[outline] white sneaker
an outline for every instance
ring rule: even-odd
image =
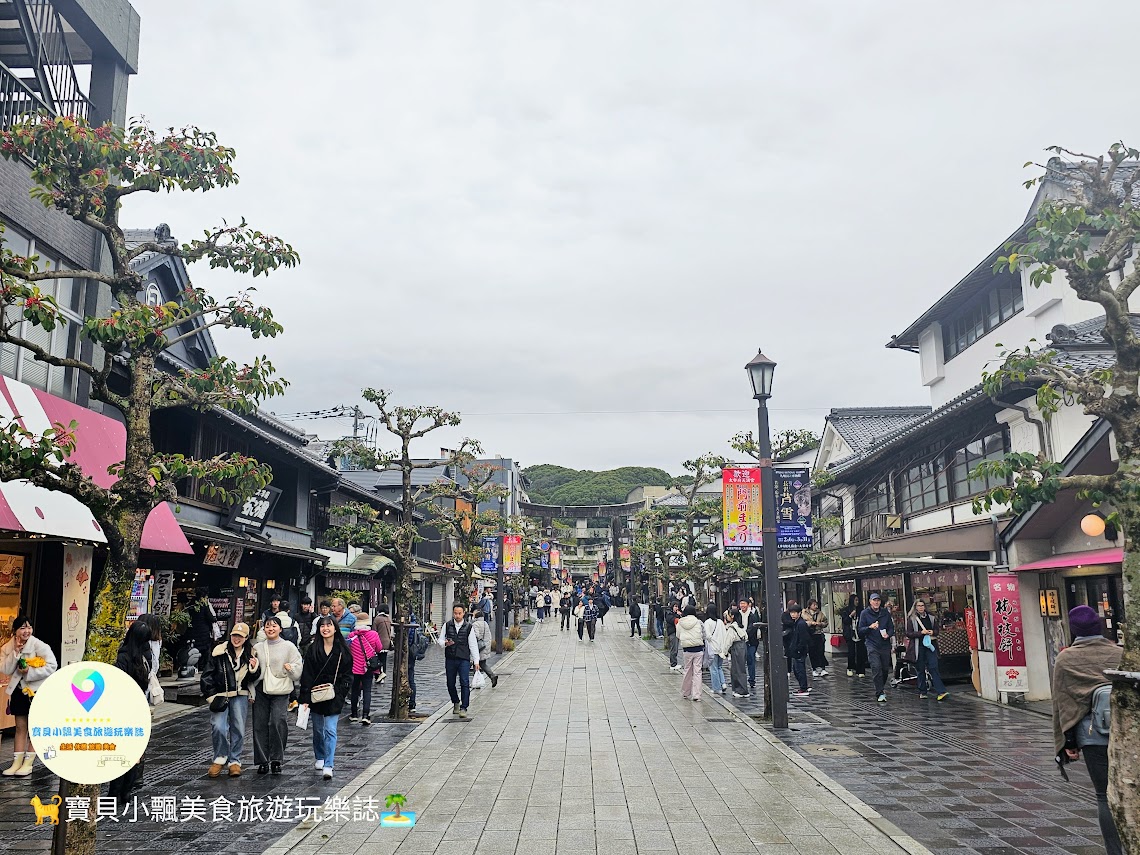
[[[846,673],[847,676],[850,677],[854,676],[854,671],[850,669],[848,669]]]
[[[316,760],[314,766],[315,770],[320,771],[324,769],[324,760]]]
[[[829,676],[829,672],[827,668],[822,668],[821,667],[819,676]]]
[[[332,779],[333,775],[333,770],[328,767],[323,767],[323,779],[327,781]]]

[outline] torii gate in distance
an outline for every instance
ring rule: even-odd
[[[544,530],[553,530],[553,519],[572,519],[577,520],[610,519],[612,549],[611,564],[616,578],[620,563],[619,545],[621,532],[628,529],[628,520],[645,508],[644,502],[638,502],[608,505],[564,506],[520,502],[519,507],[523,516],[539,519]]]

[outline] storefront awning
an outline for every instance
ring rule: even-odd
[[[1075,567],[1117,564],[1123,561],[1123,548],[1106,549],[1055,555],[1048,558],[1020,565],[1014,569],[1019,572],[1024,571],[1042,571]]]
[[[385,556],[377,554],[363,554],[354,559],[349,566],[352,570],[364,571],[370,574],[374,573],[378,573],[390,567],[394,566],[394,562],[389,558]]]
[[[0,422],[19,421],[26,430],[41,435],[57,424],[77,423],[76,449],[68,458],[99,486],[109,488],[118,480],[107,472],[110,467],[121,462],[125,455],[126,435],[124,426],[115,420],[6,377],[0,377]],[[87,507],[71,496],[35,486],[24,480],[0,483],[0,528],[71,539],[106,543],[106,537]],[[194,553],[167,504],[163,503],[151,511],[144,526],[142,544],[143,549],[186,554]]]
[[[285,543],[270,537],[263,540],[243,536],[239,533],[204,523],[184,521],[179,523],[186,534],[219,543],[240,545],[252,550],[296,558],[318,564],[324,565],[329,561],[328,556],[318,551],[294,544]]]

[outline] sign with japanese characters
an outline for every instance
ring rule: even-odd
[[[811,550],[813,546],[810,470],[805,467],[774,469],[776,500],[777,543],[779,550],[788,552]]]
[[[59,666],[69,665],[82,660],[86,641],[90,595],[91,571],[93,549],[88,546],[64,546],[64,553],[62,614],[63,620]]]
[[[562,570],[562,557],[559,549],[554,548],[550,552],[550,569],[553,571],[558,572]]]
[[[620,568],[627,573],[631,571],[631,554],[630,549],[626,547],[622,547],[619,552]]]
[[[33,696],[28,719],[29,734],[44,765],[59,778],[81,784],[103,784],[121,776],[139,761],[151,738],[151,710],[142,689],[126,672],[102,662],[82,661],[61,668],[48,677]]]
[[[207,547],[205,556],[202,565],[223,567],[237,570],[244,552],[244,546],[219,543],[210,543]]]
[[[1025,646],[1019,591],[1019,580],[1017,574],[991,574],[989,578],[990,594],[994,633],[995,661],[999,691],[1025,693],[1028,689]]]
[[[911,573],[913,588],[926,590],[938,588],[970,586],[972,573],[970,567],[953,569]]]
[[[282,493],[281,489],[267,485],[242,502],[232,505],[225,522],[226,528],[251,529],[261,532],[264,530],[277,503]]]
[[[482,537],[482,558],[480,566],[481,572],[494,574],[497,570],[500,551],[499,538],[491,536]]]
[[[722,470],[723,547],[730,550],[749,551],[761,550],[762,545],[761,472],[760,467],[727,467]]]
[[[521,572],[522,560],[522,535],[505,535],[503,538],[503,569],[505,574],[517,574]]]

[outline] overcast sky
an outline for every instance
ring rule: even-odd
[[[287,327],[283,337],[265,344],[233,333],[218,340],[235,359],[267,353],[293,387],[265,408],[282,413],[356,403],[362,386],[390,387],[400,402],[437,404],[466,414],[461,430],[424,444],[421,454],[474,435],[494,454],[584,468],[653,464],[677,472],[680,461],[706,451],[727,452],[726,439],[756,421],[743,366],[759,348],[779,363],[772,402],[774,427],[820,427],[829,407],[929,403],[915,356],[883,347],[1016,228],[1031,201],[1021,164],[1054,142],[1101,152],[1115,139],[1140,139],[1129,97],[1140,3],[1105,3],[1109,18],[1053,2],[863,3],[645,2],[382,2],[251,0],[192,4],[133,0],[142,17],[140,72],[131,82],[129,111],[162,126],[198,123],[238,150],[241,186],[196,197],[166,196],[130,204],[126,220],[139,227],[165,221],[184,239],[219,221],[240,216],[295,243],[303,264],[260,282],[259,294]],[[197,283],[227,293],[241,284],[240,277],[191,268]],[[341,435],[348,422],[304,422],[325,436]]]

